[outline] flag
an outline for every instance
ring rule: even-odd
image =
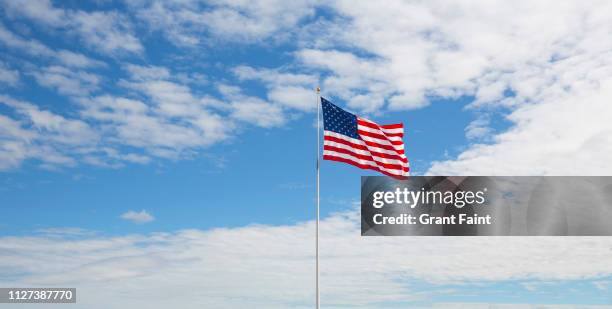
[[[323,159],[347,163],[363,169],[370,169],[398,179],[403,179],[409,175],[409,164],[404,152],[403,133],[403,124],[379,125],[369,120],[357,116],[342,109],[321,97],[324,125],[324,146]]]

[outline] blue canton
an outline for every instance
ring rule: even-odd
[[[357,117],[353,114],[346,111],[342,109],[323,98],[321,98],[322,109],[323,113],[324,125],[324,130],[333,132],[357,139],[361,139],[357,132],[358,127],[357,122]]]

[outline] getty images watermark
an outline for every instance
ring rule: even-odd
[[[545,177],[541,176],[534,177],[436,176],[415,176],[401,181],[386,177],[362,177],[361,192],[361,224],[363,236],[572,236],[612,236],[612,225],[608,223],[612,218],[612,177],[604,176]]]

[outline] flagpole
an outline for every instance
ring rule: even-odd
[[[319,178],[320,178],[319,172],[320,168],[320,107],[320,87],[316,87],[317,100],[316,104],[317,110],[317,151],[316,174],[316,309],[320,309],[320,302],[319,279],[319,222],[320,192],[320,182]]]

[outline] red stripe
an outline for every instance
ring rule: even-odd
[[[364,121],[358,121],[358,126],[362,126],[377,130],[381,131],[385,136],[396,136],[403,137],[404,133],[403,132],[397,133],[390,133],[384,132],[382,128],[375,124],[366,122]]]
[[[363,150],[371,150],[368,148],[364,145],[357,144],[341,139],[331,136],[325,135],[323,140],[328,140],[330,141],[342,143],[355,148]],[[393,151],[399,154],[400,155],[404,154],[404,150],[403,149],[399,150],[389,145],[383,145],[376,143],[363,140],[362,140],[365,144],[372,147],[376,147],[387,150]]]
[[[379,125],[375,123],[369,121],[363,120],[364,119],[358,117],[358,124],[361,125],[376,129],[403,129],[403,123],[395,124],[383,125]]]
[[[379,126],[384,129],[393,129],[404,128],[403,123],[398,123],[400,124],[394,124],[384,125]]]
[[[364,165],[355,162],[350,160],[334,156],[328,155],[324,155],[323,158],[324,160],[328,160],[346,163],[357,167],[362,169],[366,169],[373,170],[394,178],[396,179],[403,180],[407,179],[409,177],[399,175],[395,175],[374,166]]]
[[[367,136],[379,139],[386,140],[395,145],[402,145],[403,143],[403,141],[393,141],[387,138],[387,137],[391,135],[383,135],[371,132],[366,131],[358,130],[358,134]]]
[[[349,150],[332,146],[326,145],[324,145],[324,150],[328,150],[340,153],[343,153],[363,160],[370,161],[378,165],[387,169],[401,170],[408,171],[408,168],[402,165],[386,163],[374,160],[372,156],[364,155],[353,152]]]
[[[339,139],[333,138],[336,140],[331,140],[326,138],[325,140],[326,140],[334,142],[348,146],[359,150],[369,151],[372,156],[387,159],[399,160],[406,163],[408,162],[407,158],[402,157],[398,155],[389,154],[385,153],[377,152],[362,145],[357,145],[347,141]],[[331,146],[327,145],[327,146],[333,147],[335,146]],[[324,145],[324,147],[326,147],[326,145]],[[354,146],[359,146],[357,147]]]

